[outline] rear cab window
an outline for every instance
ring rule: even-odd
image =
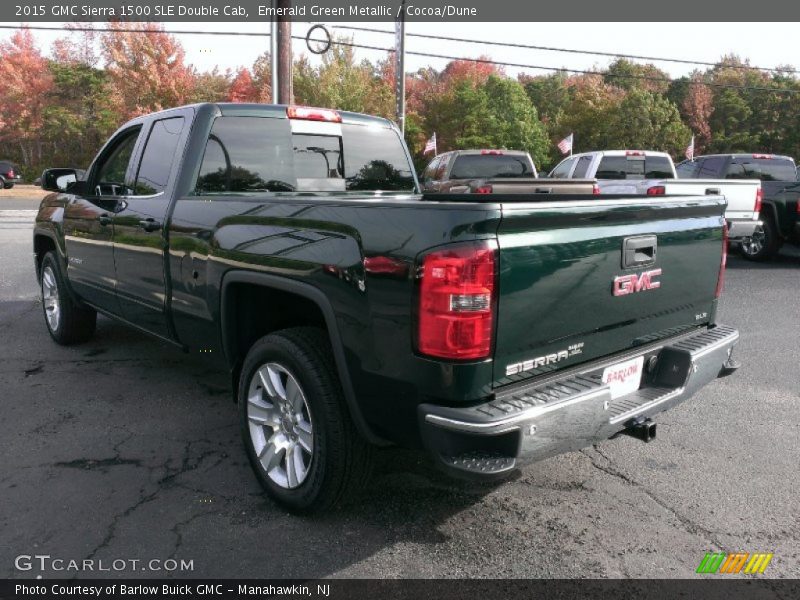
[[[454,162],[450,175],[450,179],[480,179],[526,177],[532,177],[534,172],[530,158],[524,155],[490,154],[466,154],[458,155]]]
[[[729,165],[725,178],[730,179],[759,179],[763,181],[793,181],[797,179],[797,173],[795,164],[791,159],[782,157],[774,157],[770,155],[755,155],[751,157],[734,157]]]
[[[315,122],[272,117],[232,116],[219,116],[212,127],[194,191],[201,195],[238,193],[291,192],[342,192],[415,191],[415,185],[412,168],[399,137],[395,131],[378,123],[363,124]]]
[[[671,161],[668,157],[639,154],[629,154],[631,155],[603,156],[596,173],[596,179],[627,179],[631,180],[652,179],[670,179],[674,178]]]

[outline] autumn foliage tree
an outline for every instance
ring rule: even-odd
[[[47,62],[36,45],[30,30],[24,29],[15,33],[8,42],[0,43],[0,80],[2,87],[0,94],[0,144],[15,146],[16,153],[24,164],[29,164],[42,158],[44,119],[48,103],[49,94],[53,88],[53,78]]]
[[[419,168],[431,158],[421,153],[428,138],[436,132],[439,151],[471,147],[502,147],[530,151],[538,166],[550,167],[562,157],[554,145],[567,134],[575,133],[575,151],[632,147],[665,150],[679,158],[694,133],[698,152],[772,152],[800,156],[800,79],[790,65],[764,72],[738,56],[726,55],[714,66],[671,81],[666,73],[655,66],[620,58],[594,73],[572,74],[566,70],[544,75],[521,74],[514,80],[487,56],[452,61],[436,68],[429,66],[405,75],[406,93],[405,137]],[[191,102],[271,102],[270,56],[264,52],[250,65],[231,70],[214,69],[200,72],[187,63],[181,43],[158,24],[137,23],[146,33],[128,32],[128,24],[111,22],[106,32],[89,24],[67,25],[65,36],[53,43],[51,56],[43,56],[29,30],[22,28],[0,44],[0,158],[17,161],[30,178],[47,166],[86,166],[108,135],[132,116]],[[295,101],[299,103],[395,117],[395,61],[390,52],[377,62],[358,58],[348,38],[335,37],[330,51],[317,60],[301,55],[294,60]]]
[[[710,87],[704,84],[700,75],[695,75],[690,82],[681,107],[686,123],[695,136],[695,151],[699,154],[709,145],[712,135],[710,119],[714,111],[713,94]]]
[[[185,55],[183,48],[173,35],[165,33],[162,25],[153,23],[141,23],[136,27],[146,30],[147,34],[127,31],[127,23],[109,22],[109,31],[102,34],[101,39],[105,68],[114,87],[116,104],[123,120],[138,115],[186,103],[191,96],[195,75],[193,69],[184,63]]]
[[[259,91],[256,86],[252,76],[247,68],[240,68],[236,75],[231,82],[227,92],[227,101],[232,102],[259,102]]]

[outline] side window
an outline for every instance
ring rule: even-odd
[[[576,159],[574,158],[570,158],[563,161],[558,165],[555,168],[550,175],[551,178],[567,178],[569,174],[570,170]]]
[[[99,159],[95,172],[93,193],[98,196],[130,196],[132,191],[125,183],[126,174],[141,127],[137,127],[120,134],[106,154]]]
[[[441,157],[440,161],[437,167],[434,176],[434,180],[441,181],[445,179],[447,168],[450,161],[451,155],[446,155]]]
[[[581,156],[578,160],[574,171],[571,178],[583,178],[585,177],[592,160],[591,156]]]
[[[676,166],[676,170],[678,178],[685,179],[692,178],[694,174],[698,164],[697,162],[689,161],[684,161]]]
[[[163,192],[167,185],[184,125],[184,117],[176,117],[159,120],[154,122],[143,153],[134,188],[134,194],[140,196],[150,196]]]
[[[712,178],[710,179],[720,178],[725,161],[725,157],[710,157],[703,160],[702,164],[699,171],[698,178]]]
[[[441,157],[436,157],[430,162],[424,170],[423,175],[423,181],[428,182],[432,181],[435,172],[441,160]]]

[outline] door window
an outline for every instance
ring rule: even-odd
[[[712,157],[704,159],[697,178],[720,178],[726,158],[724,157]]]
[[[585,177],[592,160],[591,156],[581,156],[578,160],[574,171],[571,178],[583,178]]]
[[[678,178],[692,178],[697,167],[698,163],[693,161],[685,161],[676,166],[676,170]]]
[[[166,188],[175,158],[184,125],[184,117],[177,117],[154,121],[142,158],[134,187],[135,196],[151,196],[163,192]]]
[[[423,181],[427,183],[432,181],[435,172],[442,157],[436,157],[430,162],[424,170],[423,175]]]
[[[140,129],[137,127],[120,134],[111,147],[100,159],[97,166],[93,190],[96,196],[129,196],[133,192],[126,184],[126,175]]]
[[[572,167],[576,159],[574,158],[570,158],[563,161],[551,172],[550,177],[553,178],[567,178]]]

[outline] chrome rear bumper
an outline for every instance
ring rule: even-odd
[[[608,438],[682,402],[722,373],[739,336],[737,330],[723,326],[718,326],[657,345],[631,351],[584,365],[566,375],[503,390],[491,401],[467,408],[453,408],[427,404],[418,407],[422,438],[428,449],[447,467],[462,474],[476,476],[495,476],[513,469],[520,460],[533,461],[585,447]],[[638,356],[644,356],[645,372],[640,390],[612,400],[610,388],[601,381],[604,367]]]
[[[728,237],[730,241],[739,241],[745,238],[753,237],[752,236],[757,226],[761,225],[762,221],[744,220],[727,220],[728,230]]]

